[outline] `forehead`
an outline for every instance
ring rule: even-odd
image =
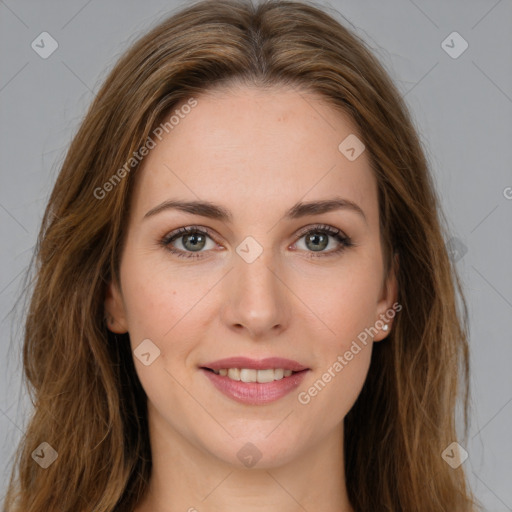
[[[145,158],[138,175],[132,209],[136,210],[139,217],[159,203],[170,199],[205,200],[228,207],[237,218],[261,216],[268,212],[273,218],[299,201],[309,201],[340,196],[359,204],[370,220],[378,221],[377,188],[366,150],[354,160],[350,161],[338,147],[349,136],[358,136],[358,129],[351,119],[314,94],[283,87],[262,90],[251,86],[226,89],[217,89],[195,97],[196,103],[194,107],[181,110],[178,104],[165,119],[165,123],[174,112],[173,124],[163,135],[161,141],[153,137],[156,145]]]

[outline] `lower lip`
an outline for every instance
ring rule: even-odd
[[[298,387],[304,378],[308,370],[304,370],[278,380],[266,383],[248,383],[233,380],[225,376],[221,376],[211,371],[201,368],[201,370],[210,380],[216,388],[228,397],[238,402],[251,405],[261,405],[275,401],[283,397]]]

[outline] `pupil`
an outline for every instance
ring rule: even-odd
[[[200,245],[202,241],[204,246],[204,236],[196,233],[197,234],[193,234],[185,235],[184,240],[184,246],[188,249],[192,249],[197,248],[201,249],[203,247],[201,246]],[[188,248],[187,244],[191,241],[192,245],[193,246],[189,247]]]
[[[324,234],[319,234],[321,235],[315,234],[317,235],[311,235],[308,237],[308,241],[314,241],[313,249],[314,250],[318,250],[318,248],[323,249],[327,246],[327,236]],[[323,237],[323,244],[321,241],[320,244],[319,246],[319,239]]]

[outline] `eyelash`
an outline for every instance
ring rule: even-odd
[[[311,255],[309,257],[313,258],[322,257],[330,257],[341,253],[347,248],[355,245],[349,237],[345,235],[338,229],[327,225],[321,224],[306,228],[298,233],[298,240],[311,233],[320,233],[332,236],[340,245],[337,249],[326,252],[320,252],[316,254],[310,250]],[[195,259],[203,257],[201,252],[194,253],[192,252],[186,252],[175,248],[170,244],[185,234],[199,234],[206,235],[213,239],[212,232],[206,228],[198,226],[189,226],[180,228],[166,235],[161,241],[161,245],[172,253],[181,258]]]

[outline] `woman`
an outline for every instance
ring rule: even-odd
[[[249,3],[225,0],[196,3],[168,18],[137,42],[120,60],[99,92],[70,148],[46,210],[37,247],[37,277],[26,325],[24,367],[36,408],[18,453],[19,480],[12,477],[6,511],[172,511],[177,510],[476,511],[457,449],[454,410],[459,390],[468,415],[468,354],[466,308],[459,281],[445,249],[443,219],[428,167],[405,104],[385,71],[357,37],[320,9],[305,3],[273,1],[254,7]],[[446,449],[459,463],[447,464]]]

